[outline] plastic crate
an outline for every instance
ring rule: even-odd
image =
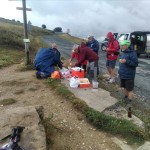
[[[78,76],[80,78],[84,78],[84,69],[83,69],[79,67],[73,67],[75,68],[71,68],[71,75],[74,76]]]
[[[80,83],[79,87],[82,88],[87,88],[91,86],[90,82],[89,82],[88,78],[79,78],[80,82]]]

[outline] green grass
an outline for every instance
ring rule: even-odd
[[[8,65],[20,63],[24,60],[24,54],[22,50],[17,50],[13,48],[3,47],[4,48],[0,48],[0,68],[8,66]]]
[[[0,101],[0,105],[10,105],[17,102],[16,100],[12,98],[7,98],[9,99],[4,99]]]
[[[80,38],[75,37],[68,34],[59,34],[61,35],[57,35],[63,39],[67,40],[73,43],[80,44],[82,40],[83,41],[86,41]]]
[[[145,134],[145,130],[143,130],[139,128],[133,124],[129,121],[121,119],[118,119],[114,117],[108,116],[102,113],[100,113],[96,111],[91,108],[88,108],[85,112],[86,117],[88,118],[90,122],[98,128],[105,131],[109,132],[115,135],[120,135],[125,138],[128,142],[130,145],[133,142],[143,143],[147,138],[147,135]]]
[[[21,71],[34,70],[34,65],[31,61],[31,63],[27,65],[24,63],[23,63],[18,66],[18,70]]]

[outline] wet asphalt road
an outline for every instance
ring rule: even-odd
[[[135,79],[135,90],[134,90],[136,94],[140,97],[140,100],[145,107],[149,109],[150,109],[150,58],[139,58],[139,67],[138,65]],[[54,36],[47,36],[43,37],[44,41],[48,44],[50,44],[54,42],[57,43],[58,47],[59,51],[60,49],[61,54],[64,58],[69,59],[70,57],[72,47],[74,43],[65,40],[58,37],[58,36],[52,35]],[[106,66],[105,68],[106,58],[106,53],[100,50],[99,53],[100,60],[99,61],[100,72],[102,73],[106,72]],[[116,67],[118,70],[118,61]]]

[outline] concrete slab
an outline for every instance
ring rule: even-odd
[[[113,98],[108,91],[106,91],[100,88],[96,89],[91,88],[93,87],[87,88],[71,88],[69,85],[69,81],[65,79],[61,81],[63,82],[61,83],[64,83],[72,93],[74,93],[75,96],[86,102],[88,106],[100,112],[101,112],[107,108],[113,105],[117,102],[117,99]]]

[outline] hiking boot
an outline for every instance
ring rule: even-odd
[[[37,71],[36,74],[36,76],[38,79],[45,78],[45,74],[42,72]]]
[[[42,72],[40,72],[40,74],[41,78],[45,78],[45,74]]]
[[[114,83],[115,81],[116,80],[112,78],[107,82],[110,83]]]

